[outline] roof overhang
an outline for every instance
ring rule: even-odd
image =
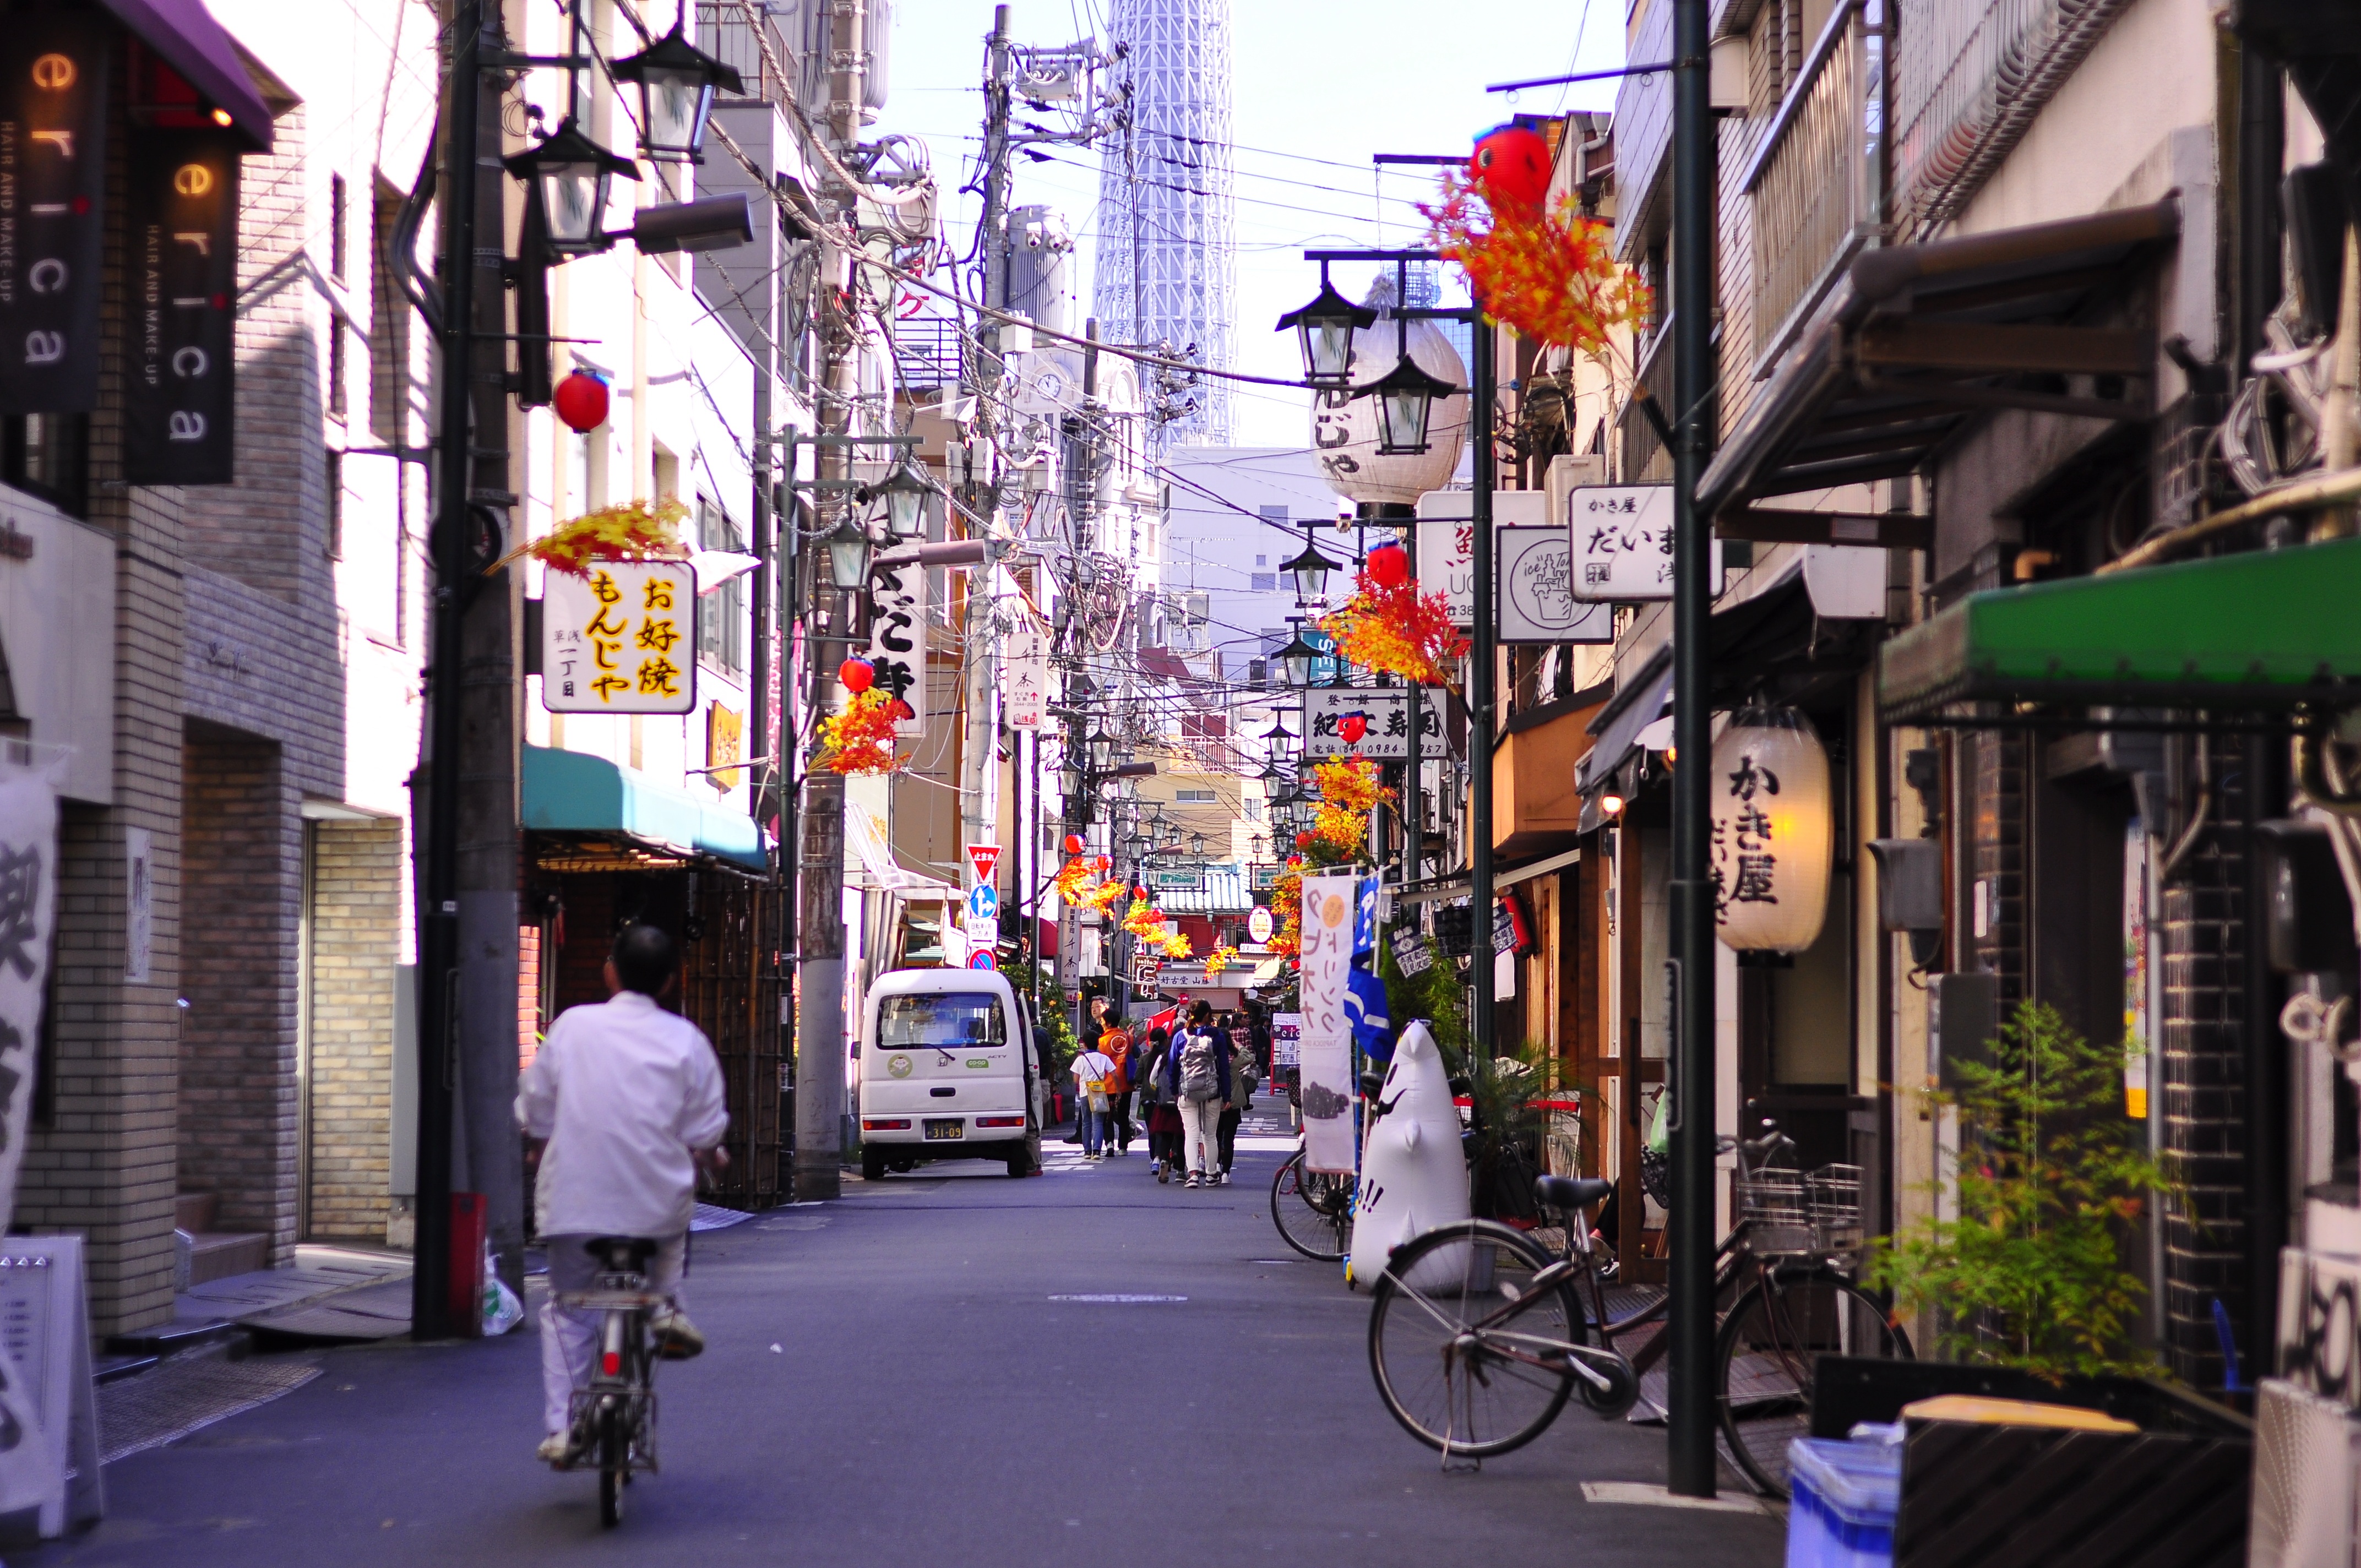
[[[1880,718],[1888,723],[1976,722],[1946,711],[1963,702],[2007,704],[2012,723],[2027,719],[2026,706],[2098,705],[2139,710],[2192,710],[2233,716],[2289,715],[2295,709],[2361,707],[2361,539],[2246,554],[1973,594],[1882,646],[1877,681]]]
[[[268,153],[274,145],[274,119],[236,45],[201,0],[100,0],[105,10],[225,115],[248,142],[248,152]]]
[[[1748,501],[1905,476],[1921,468],[1969,422],[1995,410],[2013,409],[2110,421],[2138,421],[2150,416],[2157,345],[2144,329],[2089,323],[2121,297],[2155,250],[2179,236],[2179,201],[2169,196],[2157,203],[2057,222],[1860,254],[1698,483],[1698,505],[1733,537],[1750,537]],[[1862,537],[1859,543],[1916,543],[1920,532],[1896,523],[1894,539]]]
[[[746,815],[703,803],[684,792],[663,788],[604,759],[566,751],[528,745],[523,748],[521,785],[522,827],[531,831],[577,836],[581,852],[613,869],[659,869],[709,861],[757,875],[768,873],[769,863],[763,829]],[[550,870],[588,869],[552,863]]]

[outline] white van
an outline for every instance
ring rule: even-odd
[[[1005,1162],[1011,1176],[1023,1177],[1038,1168],[1045,1096],[1029,1020],[1011,984],[996,971],[930,968],[891,971],[876,980],[866,1000],[859,1069],[859,1105],[863,1177],[873,1181],[927,1160],[979,1158]]]

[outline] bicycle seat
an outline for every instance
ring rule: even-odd
[[[1534,1190],[1537,1201],[1544,1208],[1569,1211],[1580,1210],[1603,1200],[1612,1192],[1614,1185],[1610,1180],[1544,1175],[1535,1178]]]
[[[609,1272],[640,1274],[645,1272],[647,1262],[658,1249],[660,1243],[654,1238],[603,1236],[586,1241],[585,1250]]]

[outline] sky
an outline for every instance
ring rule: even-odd
[[[1438,171],[1430,168],[1375,170],[1376,152],[1456,153],[1510,114],[1612,107],[1614,81],[1500,94],[1483,91],[1490,82],[1616,68],[1623,62],[1623,7],[1619,0],[1566,0],[1550,7],[1500,0],[1462,0],[1446,7],[1407,0],[1207,0],[1228,5],[1233,20],[1238,370],[1291,378],[1301,372],[1294,343],[1271,324],[1317,291],[1318,266],[1301,258],[1306,247],[1406,246],[1424,229],[1412,203],[1433,198]],[[983,40],[992,26],[992,0],[898,0],[895,13],[888,102],[873,134],[896,130],[928,142],[943,194],[945,228],[961,255],[972,238],[979,202],[953,192],[971,177],[981,146]],[[1017,160],[1014,203],[1061,207],[1079,241],[1078,294],[1086,303],[1098,185],[1095,149],[1058,148],[1050,164]],[[1308,393],[1241,385],[1234,390],[1234,439],[1238,444],[1301,446],[1308,441]],[[1011,10],[1017,43],[1049,47],[1105,31],[1105,0],[1017,0]],[[1336,266],[1332,274],[1342,291],[1360,298],[1372,269]]]

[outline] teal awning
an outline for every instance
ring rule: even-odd
[[[708,856],[759,873],[770,870],[762,828],[744,813],[706,804],[684,792],[659,786],[608,761],[588,754],[526,745],[522,768],[522,826],[532,831],[617,835],[686,857]]]
[[[1958,702],[2092,703],[2139,708],[2263,711],[2361,704],[2361,539],[2238,554],[1976,593],[1891,641],[1881,650],[1877,696],[1883,719],[1907,722]]]

